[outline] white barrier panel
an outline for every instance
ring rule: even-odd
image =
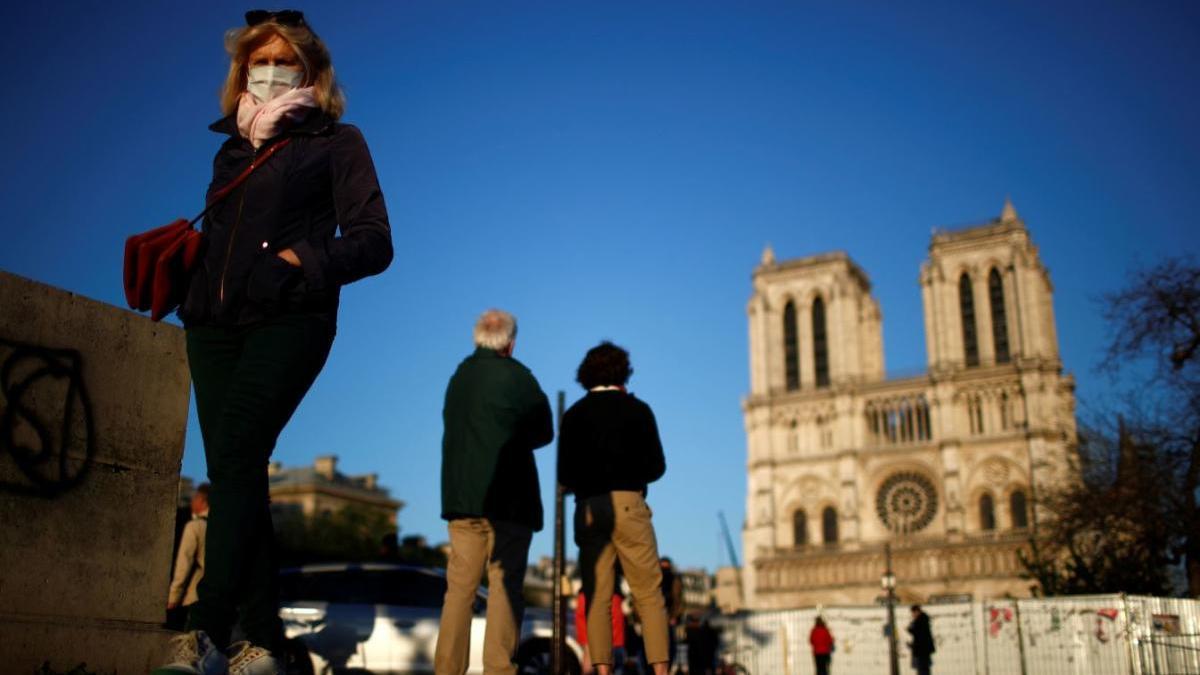
[[[1122,596],[1097,596],[1026,600],[1020,601],[1019,606],[1023,632],[1023,643],[1027,672],[1051,675],[1120,675],[1133,672],[1130,659],[1129,616]]]
[[[930,617],[936,648],[933,671],[939,673],[1002,675],[1167,675],[1200,674],[1200,600],[1106,595],[928,605],[923,608]],[[889,657],[886,607],[875,606],[813,608],[743,613],[723,620],[723,651],[728,661],[741,664],[753,675],[812,675],[815,671],[808,635],[818,614],[824,618],[835,639],[833,673],[887,673]],[[900,673],[913,673],[905,628],[911,619],[908,606],[896,606]]]
[[[1131,637],[1133,660],[1139,674],[1167,675],[1200,673],[1200,601],[1172,598],[1161,598],[1142,596],[1131,596],[1126,599],[1133,629]]]
[[[974,612],[979,618],[978,628],[974,635],[974,639],[979,648],[980,658],[977,662],[976,672],[992,673],[996,675],[1022,675],[1021,664],[1021,653],[1019,617],[1017,603],[1012,600],[995,600],[981,603],[969,603]]]

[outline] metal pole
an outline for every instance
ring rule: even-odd
[[[895,614],[896,597],[895,592],[895,579],[892,567],[892,559],[890,542],[885,543],[886,577],[889,581],[887,590],[889,657],[891,675],[899,675],[899,666]]]
[[[553,626],[552,631],[552,674],[559,675],[567,675],[565,654],[566,640],[566,610],[565,593],[570,589],[565,587],[565,566],[566,562],[565,549],[565,521],[564,516],[565,494],[564,487],[557,479],[557,461],[556,463],[554,519],[554,551],[552,593]],[[565,402],[565,392],[560,390],[557,394],[557,427],[560,434]]]
[[[985,675],[991,675],[990,666],[989,643],[986,631],[986,627],[988,622],[987,615],[987,605],[981,602],[979,605],[979,617],[981,624],[980,628],[975,629],[973,624],[973,639],[977,641],[982,632],[983,637],[984,659],[984,671]]]
[[[1138,639],[1136,627],[1131,621],[1132,617],[1129,606],[1129,597],[1122,592],[1121,596],[1123,607],[1123,619],[1125,624],[1124,637],[1131,670],[1136,675],[1147,672],[1143,650],[1140,641],[1137,646],[1137,652],[1135,658],[1134,644]],[[1158,672],[1158,653],[1151,647],[1151,655],[1154,661],[1149,672]]]
[[[1027,657],[1025,649],[1021,613],[1020,599],[1013,600],[1013,602],[1016,624],[1018,648],[1020,659],[1021,671],[1021,675],[1027,675]]]

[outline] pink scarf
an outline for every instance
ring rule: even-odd
[[[242,94],[237,111],[237,123],[240,134],[250,141],[255,148],[259,148],[265,141],[278,135],[285,127],[302,119],[317,105],[313,93],[313,87],[305,87],[292,90],[265,103],[261,103],[247,91]]]

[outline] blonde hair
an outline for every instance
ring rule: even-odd
[[[254,26],[246,26],[230,29],[225,36],[225,48],[231,59],[229,70],[220,97],[222,113],[228,116],[236,111],[241,95],[247,88],[247,64],[250,53],[276,35],[288,42],[295,51],[305,71],[305,78],[302,86],[312,86],[318,106],[333,119],[339,119],[345,110],[345,96],[336,80],[329,51],[323,41],[305,24],[294,26],[283,25],[274,21],[266,21]]]

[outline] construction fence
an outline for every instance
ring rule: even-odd
[[[1200,675],[1200,600],[1114,595],[1015,600],[998,600],[926,605],[936,645],[933,673],[961,675]],[[742,664],[751,675],[809,675],[815,672],[808,636],[818,614],[823,617],[836,640],[832,673],[889,674],[889,646],[886,632],[887,609],[884,605],[745,612],[721,620],[723,653],[727,661]],[[895,608],[901,674],[913,674],[906,629],[911,617],[907,604]]]

